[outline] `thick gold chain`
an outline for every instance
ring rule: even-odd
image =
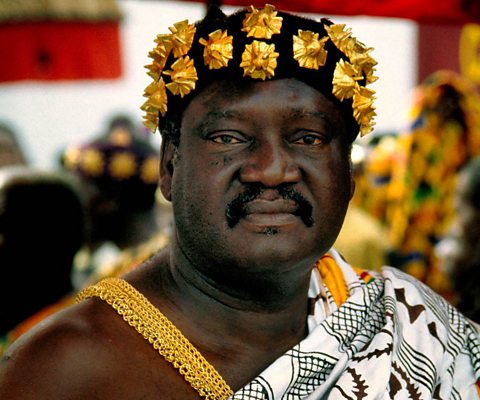
[[[233,395],[233,391],[221,376],[170,320],[169,320],[139,292],[123,279],[115,278],[107,278],[94,285],[87,287],[76,296],[78,302],[91,297],[98,297],[108,303],[122,316],[124,320],[146,339],[163,357],[175,367],[189,384],[203,397],[208,400],[225,400]]]

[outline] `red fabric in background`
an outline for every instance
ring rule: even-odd
[[[459,49],[460,35],[462,27],[454,25],[441,25],[419,24],[417,38],[417,79],[419,83],[439,69],[446,69],[461,73],[460,68],[460,62]]]
[[[93,23],[70,21],[43,21],[41,22],[25,22],[0,24],[0,82],[27,80],[66,80],[89,79],[111,79],[120,77],[122,72],[121,57],[118,22],[97,22]]]
[[[343,15],[347,16],[362,15],[411,19],[418,22],[455,24],[480,21],[480,0],[357,0],[277,0],[266,1],[279,9],[301,12],[331,15]],[[226,5],[237,5],[244,6],[253,5],[257,7],[263,7],[265,0],[224,0],[219,3]]]

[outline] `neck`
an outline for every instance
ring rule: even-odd
[[[167,296],[182,313],[195,321],[191,325],[206,327],[211,332],[223,332],[231,338],[235,338],[241,343],[261,346],[270,345],[273,339],[280,346],[284,345],[289,348],[303,338],[306,334],[308,291],[310,280],[310,268],[302,268],[303,274],[299,273],[297,268],[293,268],[291,273],[249,274],[239,274],[229,279],[219,279],[213,274],[205,273],[210,269],[194,264],[174,241],[171,248],[169,268],[165,268],[166,277],[163,277],[163,285]]]

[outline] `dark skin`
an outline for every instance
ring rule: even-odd
[[[219,372],[233,390],[237,390],[253,379],[277,358],[307,335],[307,293],[313,262],[330,248],[339,232],[354,187],[350,173],[349,147],[343,121],[335,106],[316,90],[294,79],[254,83],[230,91],[222,84],[214,84],[195,97],[184,112],[179,148],[166,141],[162,144],[161,189],[166,198],[173,202],[175,217],[175,234],[170,247],[125,277],[173,322]],[[169,364],[103,301],[91,299],[58,313],[41,326],[33,329],[12,345],[0,365],[0,398],[19,399],[159,399],[194,399],[199,397],[174,368]],[[261,193],[247,201],[237,222],[231,226],[227,220],[228,205],[251,185],[262,187]],[[290,187],[311,205],[310,224],[297,215],[299,201],[280,195],[282,185]]]

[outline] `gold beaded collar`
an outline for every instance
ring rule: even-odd
[[[372,131],[376,114],[373,104],[375,92],[366,86],[378,79],[374,75],[376,61],[369,55],[372,50],[356,39],[344,24],[332,24],[327,18],[318,22],[276,10],[274,6],[267,4],[262,10],[251,6],[231,16],[215,17],[208,15],[196,24],[189,24],[187,20],[175,23],[168,34],[159,34],[155,40],[156,45],[149,55],[152,60],[146,67],[153,82],[146,87],[144,95],[147,99],[141,108],[145,112],[144,123],[153,133],[157,130],[160,118],[166,115],[172,102],[179,104],[202,85],[215,79],[230,79],[261,80],[294,77],[305,81],[325,94],[331,94],[341,103],[350,104],[352,114],[362,136]]]

